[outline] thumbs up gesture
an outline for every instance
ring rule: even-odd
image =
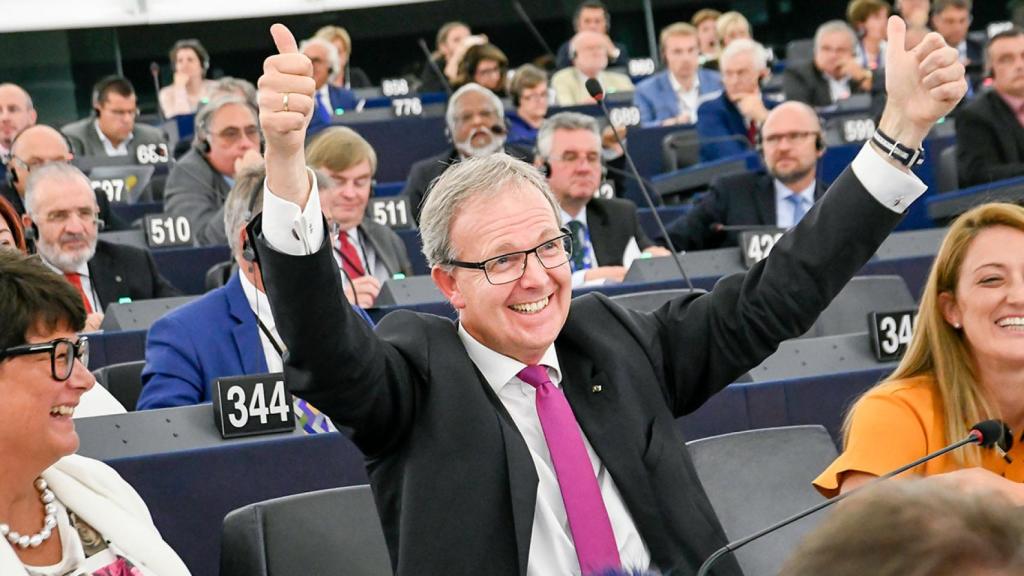
[[[899,16],[891,16],[888,22],[888,47],[886,51],[885,81],[888,100],[879,127],[885,133],[911,148],[918,147],[936,121],[950,113],[966,93],[965,69],[959,59],[957,49],[948,46],[940,35],[933,32],[926,35],[922,42],[910,51],[905,49],[906,24]]]
[[[259,119],[266,143],[265,155],[268,187],[278,196],[304,206],[310,186],[305,168],[304,145],[306,130],[312,115],[315,89],[315,83],[312,77],[312,62],[303,54],[299,53],[296,41],[290,30],[282,24],[274,24],[270,30],[278,53],[267,58],[264,63],[264,71],[258,82]]]

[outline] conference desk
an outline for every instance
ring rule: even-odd
[[[294,435],[270,436],[254,441],[228,441],[202,448],[106,459],[139,493],[147,503],[157,528],[194,574],[211,575],[218,573],[221,523],[227,512],[244,505],[281,496],[316,490],[368,483],[361,452],[340,432],[310,436]],[[754,428],[803,424],[823,424],[837,441],[846,409],[854,399],[885,375],[889,367],[761,383],[731,384],[696,411],[676,420],[683,441]]]
[[[1024,205],[1024,176],[979,185],[956,191],[930,196],[925,202],[928,216],[938,222],[948,221],[978,205],[989,202],[1010,202]]]

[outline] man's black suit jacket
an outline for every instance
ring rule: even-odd
[[[716,225],[737,226],[777,226],[777,221],[774,180],[768,173],[741,173],[716,178],[712,183],[707,194],[685,215],[670,223],[666,228],[676,250],[694,251],[737,245],[739,233],[716,230]],[[815,203],[825,192],[825,188],[817,181],[814,193]]]
[[[401,194],[407,197],[414,219],[418,224],[420,212],[430,184],[450,166],[460,160],[460,155],[454,147],[439,154],[416,162],[412,165],[404,187]],[[506,145],[504,152],[518,158],[527,161],[531,160],[529,151],[514,145]]]
[[[289,388],[353,431],[352,438],[364,453],[396,575],[446,575],[452,572],[523,576],[527,571],[538,478],[526,444],[504,407],[469,358],[451,320],[404,310],[389,314],[374,332],[345,305],[336,265],[326,241],[316,254],[294,257],[274,251],[256,225],[257,248],[266,286],[281,336],[290,350],[285,372]],[[870,197],[849,169],[834,183],[834,189],[748,273],[724,278],[710,294],[682,297],[649,314],[626,310],[598,293],[574,299],[566,322],[555,344],[563,375],[562,386],[580,426],[615,481],[656,566],[688,574],[727,540],[704,492],[674,420],[699,408],[707,399],[776,350],[779,342],[802,334],[850,278],[867,261],[901,217]],[[740,575],[738,565],[729,557],[712,573]]]
[[[812,61],[797,63],[787,67],[783,74],[783,90],[787,100],[794,100],[802,102],[814,107],[824,107],[833,105],[829,84],[825,77],[816,67]],[[856,94],[864,92],[858,83],[851,80],[850,85],[851,94]]]
[[[647,237],[639,223],[636,205],[629,200],[614,198],[607,199],[593,198],[586,205],[587,226],[591,242],[598,264],[602,266],[622,266],[625,248],[634,237],[641,251],[654,243]]]
[[[1018,176],[1024,175],[1024,127],[1002,97],[994,90],[988,90],[960,109],[956,119],[958,181],[961,187],[966,187]]]
[[[134,301],[175,296],[180,296],[181,292],[160,275],[150,253],[139,248],[98,240],[95,255],[88,262],[90,280],[103,308],[126,297]]]

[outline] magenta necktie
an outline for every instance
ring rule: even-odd
[[[610,520],[602,498],[596,477],[578,425],[571,409],[561,390],[552,384],[544,366],[529,365],[517,374],[519,378],[536,389],[536,408],[555,471],[582,573],[587,574],[611,568],[620,568],[621,564]]]

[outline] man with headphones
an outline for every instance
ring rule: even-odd
[[[449,99],[446,114],[446,135],[453,148],[434,156],[418,161],[411,166],[402,195],[407,196],[414,219],[418,222],[420,209],[426,197],[431,182],[439,176],[451,165],[465,158],[485,156],[502,151],[522,159],[529,158],[529,152],[514,146],[506,146],[507,129],[504,118],[504,107],[499,97],[486,88],[471,82],[456,90]]]
[[[634,103],[639,110],[641,123],[645,126],[691,124],[697,122],[697,109],[702,102],[717,96],[723,88],[719,73],[700,66],[700,52],[697,28],[685,22],[676,22],[661,30],[659,41],[660,54],[667,69],[643,80],[636,87]]]
[[[256,111],[245,98],[233,94],[216,98],[202,107],[196,117],[193,147],[177,161],[170,171],[165,189],[165,210],[169,215],[188,217],[192,228],[193,237],[199,245],[225,245],[227,241],[222,223],[224,202],[234,182],[235,174],[246,167],[261,163],[261,138]]]
[[[162,132],[157,128],[137,122],[138,110],[136,93],[130,81],[120,76],[109,76],[100,80],[94,87],[92,94],[93,116],[65,125],[62,130],[72,144],[72,152],[78,156],[99,157],[127,156],[136,158],[136,149],[141,146],[163,144],[166,151],[166,140]]]
[[[70,143],[65,135],[50,126],[40,124],[27,127],[12,140],[10,161],[7,166],[7,182],[0,190],[0,194],[10,202],[20,216],[26,212],[24,199],[26,192],[26,185],[32,172],[48,163],[67,163],[73,160]],[[106,230],[121,230],[130,227],[111,210],[107,195],[97,189],[94,193],[96,202],[99,208],[99,217],[106,225]]]
[[[795,100],[817,107],[831,106],[856,94],[869,93],[876,82],[884,83],[880,71],[873,72],[862,66],[855,55],[858,42],[856,32],[843,20],[832,20],[821,24],[817,29],[814,37],[813,60],[806,62],[798,62],[787,65],[783,78],[783,87],[787,100]]]
[[[351,90],[332,85],[328,80],[333,76],[341,71],[341,63],[337,49],[332,43],[321,38],[313,38],[301,42],[300,51],[308,57],[313,65],[313,78],[316,86],[314,112],[309,129],[309,134],[313,135],[330,125],[333,118],[347,111],[353,111],[359,101]]]
[[[572,233],[573,255],[571,262],[573,288],[589,283],[622,282],[630,262],[643,252],[656,256],[669,255],[668,251],[654,244],[646,235],[639,224],[635,205],[629,200],[613,198],[605,199],[594,197],[603,177],[603,167],[601,161],[601,138],[596,120],[590,116],[573,112],[561,112],[545,120],[538,133],[537,146],[537,160],[561,209],[562,223]]]
[[[629,53],[624,44],[614,42],[607,36],[610,32],[610,14],[605,4],[599,0],[583,0],[575,9],[572,22],[574,32],[587,31],[597,32],[605,35],[609,56],[609,66],[619,67],[628,65],[629,60]],[[571,44],[571,39],[562,44],[557,51],[556,64],[557,69],[567,68],[572,65]]]
[[[962,107],[957,114],[957,152],[959,185],[963,187],[1024,175],[1024,30],[1015,27],[992,36],[987,45],[987,59],[993,88],[984,92]]]
[[[707,194],[684,216],[669,224],[667,230],[676,249],[692,251],[737,245],[738,232],[724,230],[725,226],[777,227],[787,229],[795,225],[826,190],[817,177],[817,163],[825,151],[820,122],[816,112],[806,104],[791,101],[779,105],[770,112],[762,127],[758,141],[758,148],[762,154],[767,173],[747,172],[719,177],[713,181]]]
[[[34,237],[37,253],[48,266],[66,277],[82,297],[87,314],[86,330],[99,330],[105,306],[127,299],[131,301],[177,296],[181,293],[160,275],[150,253],[144,249],[98,240],[98,234],[103,225],[90,181],[78,168],[66,163],[53,162],[35,169],[29,178],[25,196],[26,213],[22,218],[27,233]]]
[[[577,33],[570,42],[570,53],[572,60],[572,67],[560,70],[552,76],[551,85],[555,92],[558,106],[571,106],[595,103],[584,86],[588,78],[596,78],[601,84],[606,94],[618,92],[630,92],[635,89],[629,77],[622,73],[607,70],[611,57],[608,47],[609,43],[607,35],[602,32],[584,30]]]

